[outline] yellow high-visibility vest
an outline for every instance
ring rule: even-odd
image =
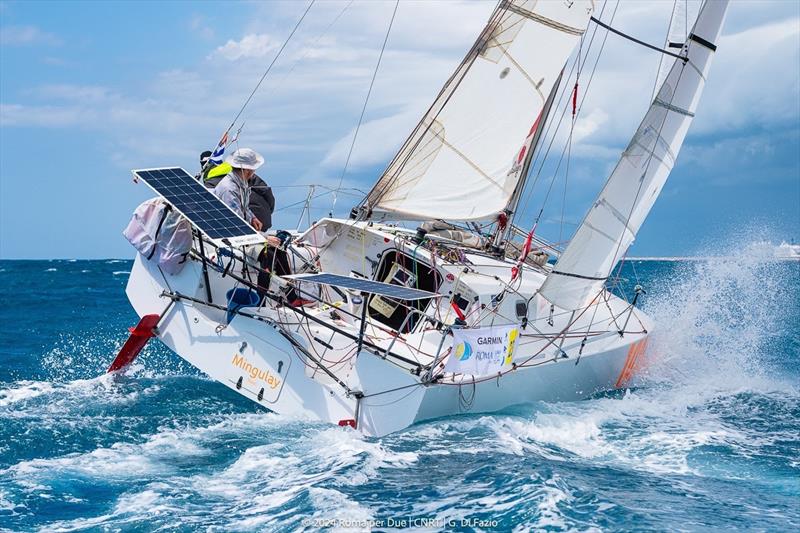
[[[215,178],[224,176],[228,174],[232,171],[232,167],[228,162],[223,162],[207,171],[203,177],[204,181],[206,181]]]

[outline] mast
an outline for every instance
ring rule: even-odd
[[[504,233],[504,239],[508,239],[512,229],[514,219],[517,215],[517,211],[520,199],[529,178],[530,167],[542,136],[563,77],[563,69],[552,89],[543,109],[539,116],[534,123],[532,127],[525,145],[521,148],[521,153],[524,157],[520,173],[521,179],[519,180],[506,209],[509,214],[509,218]]]

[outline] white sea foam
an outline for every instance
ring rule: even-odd
[[[538,502],[537,504],[538,518],[534,528],[551,528],[566,529],[567,525],[562,512],[560,506],[568,506],[573,497],[569,490],[565,488],[565,485],[556,474],[539,486],[535,498]]]
[[[131,271],[123,270],[121,271],[114,271],[113,270],[112,275],[116,276],[121,275],[126,275],[131,273]]]
[[[110,374],[102,374],[92,379],[81,379],[65,382],[31,381],[21,381],[13,383],[9,388],[0,389],[0,407],[6,407],[6,411],[0,411],[0,416],[33,416],[43,417],[42,423],[47,423],[49,417],[54,417],[57,424],[59,415],[82,410],[88,403],[93,404],[120,405],[135,402],[142,396],[147,396],[157,393],[162,385],[154,383],[142,388],[128,389],[115,386],[115,376]],[[91,418],[85,418],[84,423],[91,424]],[[23,405],[18,409],[18,404]]]
[[[316,510],[312,519],[335,521],[331,531],[370,531],[369,523],[374,517],[370,509],[351,500],[341,492],[332,489],[312,487],[309,492],[313,506]]]
[[[34,398],[46,393],[52,392],[53,388],[52,384],[48,382],[32,381],[16,382],[12,388],[4,389],[0,389],[0,407],[4,407],[15,403]]]
[[[793,305],[792,296],[783,290],[787,285],[786,271],[781,264],[772,262],[746,248],[739,257],[721,261],[695,263],[682,266],[673,278],[661,280],[646,301],[644,310],[654,318],[656,325],[648,355],[649,359],[645,383],[665,383],[673,387],[678,386],[686,393],[701,394],[705,391],[727,393],[741,389],[768,391],[798,389],[782,380],[773,373],[764,344],[783,328],[787,328],[783,308]]]

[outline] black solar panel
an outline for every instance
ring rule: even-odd
[[[299,281],[316,283],[335,286],[389,297],[401,300],[416,300],[434,297],[437,294],[426,291],[397,285],[327,273],[321,273],[319,274],[303,274],[288,276],[285,277]]]
[[[239,245],[260,243],[265,240],[257,231],[214,195],[211,191],[180,167],[134,170],[134,175],[143,181],[167,201],[210,239],[232,245]]]

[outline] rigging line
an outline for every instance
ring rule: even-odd
[[[578,54],[578,69],[576,75],[576,80],[572,96],[572,103],[573,105],[567,152],[567,159],[564,178],[564,188],[562,197],[561,218],[559,228],[559,241],[563,241],[563,234],[565,211],[568,186],[568,181],[571,158],[571,151],[573,140],[574,129],[577,118],[576,108],[576,104],[581,68],[580,59],[582,51],[583,41],[583,36],[580,42]]]
[[[319,35],[316,38],[306,50],[304,54],[296,60],[282,78],[273,86],[273,90],[279,86],[285,81],[298,65],[301,62],[305,59],[321,39],[325,36],[341,17],[351,6],[355,0],[350,0],[344,7]]]
[[[665,37],[665,47],[669,46],[669,39],[676,10],[677,10],[678,2],[682,0],[674,0],[673,10],[670,19]],[[658,88],[658,82],[661,72],[663,61],[663,55],[659,55],[659,61],[658,68],[656,72],[656,77],[654,83],[653,92],[650,100],[655,99]]]
[[[564,106],[552,136],[539,165],[539,168],[533,182],[526,195],[522,209],[518,209],[519,212],[527,210],[529,204],[533,197],[534,190],[541,176],[543,168],[557,135],[566,113],[566,106]],[[596,69],[599,58],[603,51],[608,33],[605,34],[600,50],[594,64],[591,76],[584,91],[579,110],[581,109]],[[563,99],[567,92],[567,86],[566,83],[562,89],[562,94],[559,98],[559,105],[564,104]],[[588,49],[591,50],[597,31],[597,26],[596,26],[589,43]],[[614,11],[611,16],[610,22],[613,22],[619,5],[619,0],[617,0]],[[578,64],[576,59],[571,68],[567,80],[571,77],[572,72]],[[601,11],[601,18],[608,2],[605,2]],[[552,125],[551,121],[545,134],[546,137]],[[584,60],[584,65],[589,57],[588,52]],[[537,158],[534,163],[538,162],[538,153]]]
[[[581,111],[590,87],[607,40],[608,34],[607,32],[604,37],[599,51],[594,64],[582,98],[577,110],[577,116]],[[537,223],[540,220],[550,195],[557,174],[566,152],[567,145],[562,150],[561,155],[546,195],[536,219]],[[565,106],[553,137],[550,144],[552,145],[561,123],[566,113],[566,108]],[[612,14],[611,23],[615,17],[619,3],[618,1]],[[539,171],[541,172],[545,162],[543,159]],[[548,145],[548,153],[550,147]],[[545,158],[548,156],[545,153]]]
[[[504,0],[499,0],[486,25],[478,38],[456,69],[440,90],[433,102],[395,156],[390,162],[379,179],[373,186],[368,194],[359,205],[359,207],[368,206],[370,198],[380,198],[397,180],[407,164],[441,113],[445,108],[479,55],[483,45],[487,40],[497,22],[503,20],[504,11],[503,6]],[[436,112],[425,125],[426,119],[444,95],[446,96]],[[402,160],[392,174],[382,186],[381,183],[388,173],[402,158]],[[452,83],[455,84],[450,91]]]
[[[314,4],[316,0],[311,0],[311,1],[305,11],[296,24],[289,35],[280,48],[277,53],[254,88],[233,120],[226,131],[226,135],[232,129],[256,93],[289,42]]]
[[[686,62],[689,59],[685,56],[668,51],[640,40],[624,33],[604,23],[595,17],[591,17],[590,20],[603,27],[611,32],[631,41],[650,49],[657,51],[663,54],[668,55]]]
[[[535,187],[541,174],[541,167],[540,170],[536,175],[533,182],[529,188],[525,198],[525,202],[524,207],[526,208]],[[560,93],[557,100],[557,108],[561,108],[564,98],[567,93],[567,85],[565,84],[559,87]],[[595,25],[587,49],[587,54],[584,61],[588,60],[588,55],[592,48],[593,43],[599,27]],[[542,145],[548,137],[553,125],[554,120],[548,120],[545,131],[542,137]],[[542,154],[542,150],[537,150],[529,169],[533,169],[539,161],[539,159]],[[570,79],[573,72],[578,64],[576,58],[571,67],[566,79]],[[606,0],[601,8],[599,18],[602,19],[605,10],[610,0]],[[547,150],[548,151],[553,142],[554,138],[551,140]],[[562,120],[559,119],[559,126]],[[519,211],[519,205],[516,210]],[[545,159],[547,154],[545,153]]]
[[[382,46],[372,77],[364,103],[361,112],[352,140],[345,163],[344,167],[340,176],[337,192],[340,189],[347,171],[352,154],[371,94],[391,30],[395,19],[399,4],[399,0],[396,0],[392,15],[386,32]],[[336,190],[334,192],[333,201],[330,213],[332,217],[335,209],[337,198]]]
[[[571,150],[573,138],[575,119],[572,120],[567,147],[567,158],[564,179],[564,186],[562,198],[561,217],[559,227],[559,242],[563,242],[563,232],[566,200],[567,194],[569,173],[571,157]]]

